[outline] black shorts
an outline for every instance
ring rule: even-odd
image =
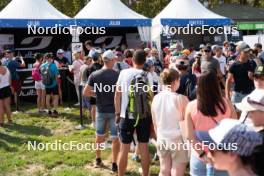
[[[9,86],[5,87],[0,89],[0,98],[1,100],[11,97],[12,95],[11,87]]]
[[[124,144],[130,144],[133,140],[133,136],[135,129],[136,131],[137,137],[137,141],[141,143],[148,143],[149,141],[150,136],[151,118],[148,118],[140,119],[136,127],[134,127],[136,120],[135,119],[121,118],[120,123],[120,134],[121,142]]]
[[[90,105],[96,105],[96,98],[92,97],[91,97],[89,101],[90,101]]]
[[[54,95],[59,95],[58,86],[57,84],[55,87],[51,88],[45,88],[46,94],[49,95],[53,94]]]

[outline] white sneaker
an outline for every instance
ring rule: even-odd
[[[80,103],[76,103],[76,104],[73,105],[75,106],[80,106]]]
[[[91,127],[95,129],[96,127],[96,122],[92,122],[90,125]]]

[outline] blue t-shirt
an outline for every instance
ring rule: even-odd
[[[19,77],[17,72],[17,68],[19,68],[21,64],[15,60],[7,60],[5,61],[4,61],[3,65],[7,67],[8,68],[11,75],[11,79],[14,80],[19,80]]]
[[[52,75],[52,84],[48,86],[46,85],[45,84],[45,88],[52,88],[57,86],[58,84],[57,85],[57,80],[56,78],[58,77],[59,73],[58,69],[55,63],[51,63],[47,62],[46,63],[42,64],[40,68],[40,69],[44,68],[48,68],[48,66]]]

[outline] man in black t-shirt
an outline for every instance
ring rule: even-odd
[[[246,47],[241,48],[241,52],[236,61],[230,66],[227,80],[226,81],[226,91],[225,89],[226,96],[229,100],[230,99],[230,97],[233,104],[237,103],[240,103],[244,97],[251,93],[254,89],[253,74],[256,67],[256,63],[252,60],[249,59],[250,55],[250,50],[249,46],[244,46]],[[231,87],[231,83],[234,82],[234,89],[231,99],[231,93],[230,94]]]
[[[176,60],[176,67],[180,75],[180,84],[178,89],[177,92],[179,94],[187,96],[189,100],[193,100],[197,97],[195,97],[196,93],[195,89],[197,80],[196,81],[196,76],[193,74],[192,73],[190,69],[189,71],[189,66],[190,64],[188,58],[186,58],[183,56]]]
[[[84,95],[89,96],[96,97],[97,102],[96,103],[97,110],[96,119],[96,143],[98,147],[103,143],[105,139],[105,135],[107,132],[105,127],[107,124],[109,129],[112,137],[112,171],[117,173],[117,158],[119,151],[119,142],[116,125],[115,124],[115,116],[114,97],[115,91],[114,87],[118,79],[118,73],[112,69],[116,61],[116,56],[110,49],[103,54],[103,58],[104,64],[103,68],[92,73],[89,78],[86,86],[84,90]],[[101,154],[100,149],[96,151],[96,166],[102,166]]]
[[[92,73],[96,71],[101,69],[102,67],[102,66],[99,62],[99,55],[98,53],[94,53],[91,58],[92,58],[92,62],[93,62],[87,73],[88,74],[87,77],[89,78]],[[95,129],[96,123],[95,124],[96,111],[96,98],[94,97],[90,97],[91,112],[92,124],[92,125]]]
[[[58,62],[60,68],[61,67],[67,67],[69,65],[69,61],[68,60],[64,55],[64,50],[60,49],[57,51],[57,56],[55,60],[56,61]]]
[[[237,108],[242,111],[247,112],[247,117],[249,117],[252,121],[255,127],[261,128],[262,126],[262,130],[258,132],[263,136],[263,144],[260,146],[256,147],[254,152],[253,153],[253,157],[256,161],[252,164],[255,165],[256,174],[260,176],[264,176],[264,169],[263,165],[264,157],[264,110],[264,91],[263,87],[259,87],[255,90],[249,95],[243,99],[241,103],[236,104]],[[258,66],[254,74],[254,78],[256,87],[257,87],[256,83],[258,82],[259,85],[264,83],[264,67],[262,66]]]

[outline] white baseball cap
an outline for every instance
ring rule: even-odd
[[[104,52],[102,58],[103,56],[103,60],[105,60],[109,61],[114,59],[117,58],[117,57],[113,51],[112,50],[108,50]]]
[[[57,52],[57,54],[63,54],[64,52],[64,50],[63,49],[59,49]]]
[[[255,147],[262,144],[263,140],[261,135],[245,124],[241,123],[239,120],[231,119],[224,119],[214,128],[208,131],[198,131],[196,132],[196,136],[199,141],[203,141],[206,145],[215,144],[217,150],[224,150],[232,152],[237,154],[241,156],[247,156],[251,155]]]
[[[242,111],[247,112],[261,110],[259,111],[264,111],[264,90],[262,89],[255,89],[254,91],[243,99],[241,103],[239,103],[235,104],[236,108],[237,108]]]
[[[240,49],[246,48],[248,46],[246,42],[242,41],[240,41],[234,44],[237,46],[239,46]]]

